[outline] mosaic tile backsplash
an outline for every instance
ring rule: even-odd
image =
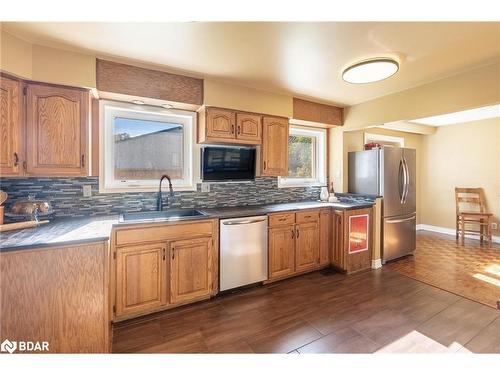
[[[48,199],[52,204],[55,217],[78,217],[100,215],[117,214],[125,211],[129,212],[156,209],[156,192],[138,193],[115,193],[99,194],[98,177],[82,177],[78,178],[8,178],[0,179],[0,189],[8,193],[8,199],[6,203],[7,210],[13,201],[20,198],[26,198],[30,192],[36,194],[36,198]],[[174,197],[169,197],[169,208],[205,208],[283,203],[297,201],[315,200],[319,199],[320,187],[296,188],[285,188],[279,189],[277,178],[273,177],[261,177],[252,182],[238,183],[215,183],[210,186],[210,193],[201,193],[201,183],[197,187],[197,191],[190,191],[174,192]],[[91,185],[92,197],[83,197],[82,185]],[[168,194],[168,183],[163,186],[165,199]]]

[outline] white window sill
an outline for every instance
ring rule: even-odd
[[[306,187],[321,187],[326,186],[326,182],[312,181],[314,182],[297,182],[299,181],[282,182],[279,178],[278,183],[278,188],[285,188]]]
[[[158,192],[159,188],[158,184],[155,186],[132,186],[114,187],[110,187],[104,188],[100,186],[99,189],[99,193],[135,193]],[[181,191],[197,191],[197,185],[193,186],[173,186],[174,192]],[[162,192],[168,191],[168,183],[164,183],[162,186]]]

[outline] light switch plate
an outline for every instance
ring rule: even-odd
[[[496,230],[497,228],[497,223],[496,222],[492,222],[491,225],[492,230]]]
[[[208,183],[201,183],[201,192],[206,193],[210,192],[210,184]]]
[[[83,185],[83,196],[86,197],[91,197],[92,194],[91,189],[91,185]]]

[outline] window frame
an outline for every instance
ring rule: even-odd
[[[100,120],[99,133],[100,145],[99,162],[100,166],[99,181],[99,193],[135,192],[153,192],[158,190],[158,179],[146,180],[125,180],[119,181],[114,179],[114,135],[113,131],[114,119],[118,117],[150,121],[172,122],[181,124],[183,128],[183,169],[185,174],[183,179],[172,179],[173,188],[178,191],[195,191],[199,180],[199,170],[195,164],[200,162],[200,152],[199,147],[196,143],[196,126],[197,116],[195,112],[173,109],[166,109],[159,107],[106,100],[101,100],[99,104]]]
[[[314,178],[299,178],[282,176],[278,177],[278,188],[301,187],[313,187],[326,186],[327,182],[327,178],[326,174],[327,168],[327,130],[325,129],[300,126],[290,124],[289,130],[289,135],[297,135],[311,137],[316,137],[315,148],[316,148],[314,158],[314,168],[313,172]]]

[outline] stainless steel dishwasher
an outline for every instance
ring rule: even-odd
[[[267,243],[267,216],[254,216],[250,217],[246,217],[226,219],[220,221],[220,291],[227,290],[259,282],[267,279],[267,260],[268,256]]]

